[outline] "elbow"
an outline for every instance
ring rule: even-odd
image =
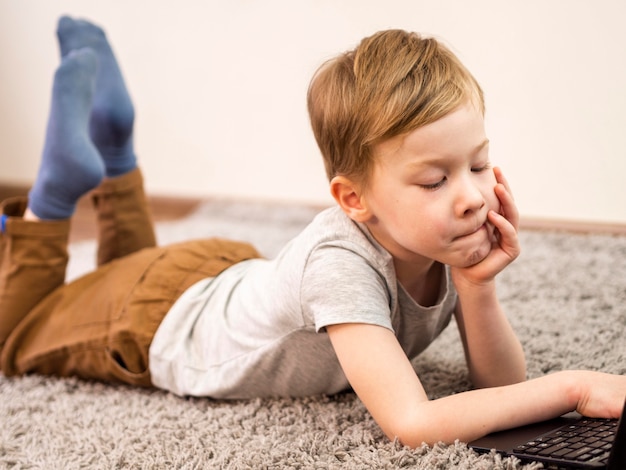
[[[446,442],[439,440],[434,440],[430,439],[426,430],[420,430],[413,428],[409,429],[401,429],[394,435],[389,437],[393,440],[397,440],[402,445],[412,449],[416,449],[423,446],[427,446],[431,447],[440,442]]]
[[[403,445],[414,449],[425,445],[432,446],[438,443],[452,444],[458,438],[457,433],[458,429],[453,422],[448,422],[440,416],[433,416],[429,407],[430,402],[426,402],[420,409],[414,411],[405,413],[401,416],[397,416],[392,423],[388,423],[387,429],[383,430],[390,440],[397,440]]]

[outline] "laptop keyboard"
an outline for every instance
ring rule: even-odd
[[[519,446],[514,449],[514,454],[540,460],[544,459],[575,462],[606,463],[609,456],[617,428],[617,420],[591,419],[581,419]]]

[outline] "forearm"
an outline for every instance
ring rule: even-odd
[[[469,290],[466,294],[462,289],[459,295],[459,306],[456,317],[462,337],[471,378],[476,387],[489,387],[514,383],[526,380],[526,366],[524,353],[521,345],[499,303],[495,291],[495,282],[489,285]]]
[[[382,327],[365,324],[338,324],[327,327],[329,337],[348,380],[377,423],[390,439],[397,438],[406,445],[419,446],[423,442],[431,444],[441,441],[452,444],[457,438],[466,442],[491,432],[551,418],[575,409],[586,416],[605,417],[617,417],[621,412],[626,394],[626,377],[592,372],[576,371],[562,372],[529,381],[504,386],[474,390],[430,401],[411,364],[392,331]]]
[[[411,447],[419,446],[424,442],[431,445],[437,442],[453,443],[456,439],[467,442],[492,432],[519,426],[556,417],[577,408],[579,399],[580,372],[561,372],[536,379],[506,386],[475,390],[457,394],[435,400],[418,403],[406,416],[402,429],[398,429],[391,438],[398,437],[402,443]]]

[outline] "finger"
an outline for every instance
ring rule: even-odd
[[[494,167],[493,171],[497,182],[503,184],[506,189],[511,195],[513,198],[513,194],[511,190],[510,185],[504,175],[501,168],[499,167]]]
[[[492,223],[499,233],[499,238],[498,243],[500,247],[508,256],[511,260],[517,258],[520,252],[520,246],[516,227],[509,219],[494,211],[489,211],[488,216],[489,221]]]
[[[519,224],[519,212],[516,205],[512,195],[506,188],[505,184],[498,183],[494,189],[494,191],[500,202],[502,215],[511,223],[517,231]]]

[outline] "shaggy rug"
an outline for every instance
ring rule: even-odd
[[[270,399],[228,402],[205,399],[184,399],[156,390],[144,390],[78,380],[31,376],[9,380],[0,375],[0,468],[30,469],[121,468],[151,469],[156,468],[194,469],[198,468],[327,469],[345,468],[480,469],[536,469],[539,465],[523,465],[515,459],[503,459],[494,453],[479,456],[461,442],[411,450],[386,439],[353,393],[330,397],[321,396],[302,399]],[[523,255],[499,277],[499,292],[503,304],[524,345],[531,377],[569,368],[588,368],[626,375],[626,237],[541,232],[521,232]],[[315,216],[315,210],[298,206],[220,201],[207,202],[185,220],[158,224],[157,231],[160,243],[216,235],[251,241],[267,256],[271,256]],[[451,325],[414,364],[430,396],[435,398],[466,390],[469,386],[456,326]],[[74,278],[93,268],[94,241],[72,244],[68,277]]]

